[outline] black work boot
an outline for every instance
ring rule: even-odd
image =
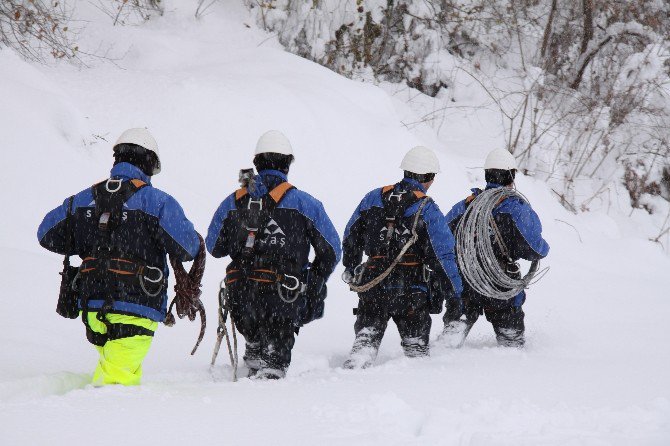
[[[278,380],[284,378],[286,374],[285,370],[277,368],[265,367],[261,367],[257,372],[251,379],[258,380]]]
[[[499,346],[507,347],[522,348],[524,347],[525,343],[524,331],[522,329],[512,328],[494,328],[496,334],[496,338]]]
[[[259,342],[246,342],[245,353],[243,357],[245,364],[249,370],[248,377],[254,376],[263,365],[261,358],[261,348]]]
[[[462,348],[467,336],[473,325],[466,320],[453,320],[445,324],[442,332],[438,337],[438,342],[450,348]]]
[[[425,357],[430,355],[429,350],[429,346],[422,338],[418,337],[409,337],[401,339],[401,345],[403,349],[405,356],[409,358]]]
[[[348,369],[361,369],[369,367],[372,365],[377,356],[379,345],[377,338],[379,337],[378,332],[375,328],[369,327],[361,330],[357,334],[348,359],[343,363],[343,368]]]

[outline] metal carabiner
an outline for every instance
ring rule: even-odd
[[[300,284],[300,280],[295,276],[284,274],[283,277],[293,279],[296,283],[292,286],[288,286],[282,282],[281,281],[281,286],[290,291],[294,291],[299,288]]]
[[[123,180],[121,179],[113,179],[111,178],[107,180],[105,184],[105,188],[108,192],[113,193],[118,192],[120,189],[122,185]],[[117,187],[114,189],[110,189],[110,183],[116,183]]]
[[[162,281],[164,276],[162,271],[160,268],[156,267],[146,266],[145,268],[153,271],[157,271],[159,274],[159,278],[155,280],[152,279],[144,275],[143,274],[143,278],[149,282],[154,283],[158,283]]]

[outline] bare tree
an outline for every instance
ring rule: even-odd
[[[77,57],[78,48],[71,40],[71,33],[68,27],[70,17],[69,10],[64,2],[35,0],[3,0],[0,4],[0,44],[11,48],[15,50],[26,59],[45,63],[47,57],[51,56],[57,59]]]

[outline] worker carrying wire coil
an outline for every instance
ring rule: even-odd
[[[465,282],[461,300],[455,297],[448,299],[444,319],[445,327],[440,340],[449,347],[460,347],[479,316],[483,314],[493,326],[498,344],[502,346],[522,347],[525,342],[524,314],[522,306],[526,298],[525,289],[544,274],[545,270],[539,272],[539,261],[548,254],[549,246],[542,236],[542,226],[538,216],[524,196],[515,189],[514,182],[517,168],[515,158],[506,150],[501,149],[490,152],[485,163],[485,177],[487,184],[485,190],[473,189],[470,196],[456,204],[445,217],[456,239],[456,252],[459,271]],[[518,259],[524,259],[532,262],[529,271],[523,276]]]

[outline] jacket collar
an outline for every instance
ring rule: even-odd
[[[288,181],[287,175],[280,171],[271,169],[266,169],[268,170],[263,170],[258,173],[263,179],[267,176],[275,176],[280,178],[284,181]]]
[[[151,184],[151,177],[145,174],[141,169],[134,165],[126,162],[122,162],[113,166],[110,172],[110,177],[115,178],[119,178],[125,180],[138,179],[148,184]]]
[[[410,186],[411,188],[420,190],[421,192],[426,193],[426,190],[421,183],[414,179],[410,178],[404,177],[402,181],[403,182]]]
[[[487,190],[495,188],[499,188],[503,187],[502,185],[495,183],[487,183],[485,189]]]

